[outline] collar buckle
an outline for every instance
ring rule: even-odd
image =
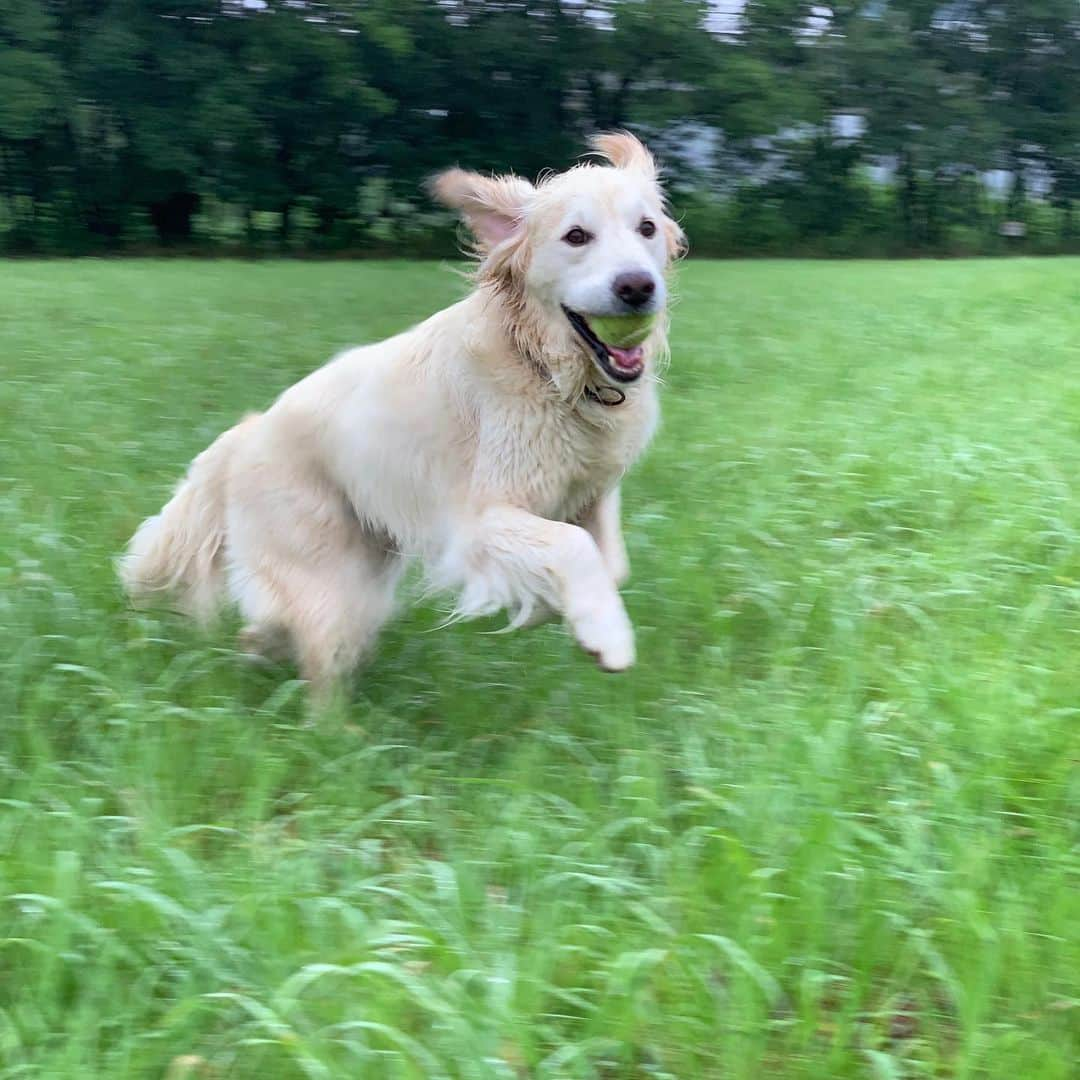
[[[600,384],[594,388],[586,384],[583,395],[590,400],[606,407],[615,407],[625,402],[627,397],[626,393],[618,387],[607,384]]]

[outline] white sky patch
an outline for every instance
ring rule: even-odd
[[[867,125],[865,117],[857,113],[837,113],[832,116],[831,121],[832,132],[835,137],[845,139],[859,139],[866,133]]]
[[[710,32],[723,36],[737,36],[741,29],[741,21],[747,0],[710,0],[710,10],[705,23],[706,27]],[[832,8],[824,4],[812,6],[805,24],[798,32],[801,37],[817,37],[827,32],[833,16]]]
[[[711,0],[709,13],[706,19],[706,28],[711,32],[722,35],[730,35],[738,32],[739,26],[746,0]]]

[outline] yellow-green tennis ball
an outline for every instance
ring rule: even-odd
[[[648,337],[656,318],[656,314],[630,314],[618,316],[590,317],[589,325],[595,335],[604,343],[620,348],[629,348],[640,344]]]

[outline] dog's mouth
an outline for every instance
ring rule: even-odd
[[[584,316],[563,305],[563,309],[571,325],[588,347],[595,361],[604,374],[615,381],[623,383],[631,383],[637,380],[643,373],[645,366],[644,348],[640,344],[625,348],[611,345],[602,341],[592,329]]]

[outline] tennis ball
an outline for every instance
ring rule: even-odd
[[[656,314],[629,314],[618,316],[592,317],[588,320],[591,330],[603,343],[620,348],[629,348],[642,343],[648,336],[656,319]]]

